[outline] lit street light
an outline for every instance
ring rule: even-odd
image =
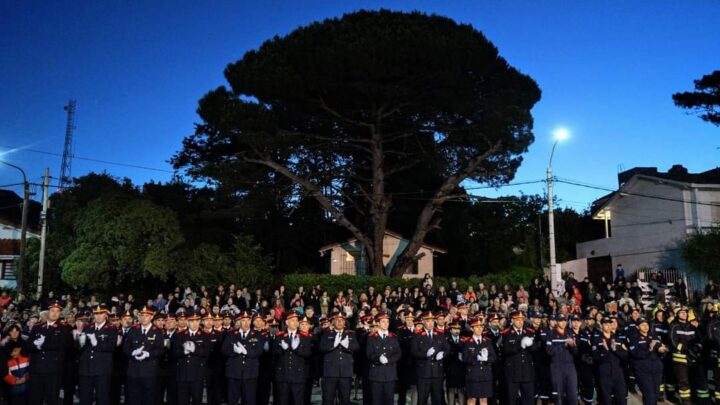
[[[553,145],[547,170],[547,188],[548,210],[548,220],[549,224],[548,229],[550,262],[550,278],[552,285],[552,289],[556,295],[562,294],[563,285],[561,275],[561,268],[556,262],[555,238],[554,225],[553,190],[552,161],[555,149],[558,143],[563,141],[569,138],[569,131],[564,128],[559,128],[553,133],[555,141]]]

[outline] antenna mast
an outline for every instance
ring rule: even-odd
[[[64,108],[67,113],[67,118],[66,129],[63,153],[60,174],[59,192],[71,185],[72,180],[71,176],[72,156],[72,140],[75,127],[74,121],[75,117],[76,101],[70,99],[68,103]]]

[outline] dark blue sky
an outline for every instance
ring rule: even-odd
[[[72,97],[78,102],[74,152],[78,156],[172,170],[166,160],[180,148],[182,138],[193,130],[197,100],[206,92],[224,83],[223,68],[274,35],[281,35],[309,22],[362,8],[414,9],[445,15],[483,31],[513,66],[530,75],[539,83],[544,95],[534,110],[536,138],[515,181],[529,181],[543,179],[552,144],[551,133],[559,126],[568,127],[573,137],[558,147],[553,164],[556,176],[614,188],[619,167],[656,166],[664,171],[677,162],[696,172],[716,167],[720,157],[720,130],[672,106],[671,93],[690,89],[693,80],[720,67],[720,1],[671,2],[643,1],[578,2],[496,1],[357,2],[345,1],[152,1],[4,1],[0,2],[0,145],[22,146],[61,154],[65,122],[64,104]],[[170,179],[171,173],[123,167],[74,159],[72,175],[77,176],[92,171],[106,171],[117,176],[128,176],[136,182]],[[3,158],[24,167],[33,181],[39,181],[45,167],[49,165],[52,175],[58,177],[61,158],[17,150]],[[566,205],[581,209],[604,192],[559,183],[555,192]],[[541,193],[545,185],[538,184],[479,191],[485,195]],[[0,168],[0,185],[17,182],[18,174],[9,168]]]

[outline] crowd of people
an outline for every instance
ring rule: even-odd
[[[346,290],[331,294],[319,285],[288,291],[283,285],[271,291],[221,285],[211,288],[177,288],[141,302],[131,295],[117,294],[104,300],[47,294],[36,301],[0,294],[2,333],[0,340],[4,382],[1,398],[11,404],[72,404],[78,397],[80,404],[185,404],[310,405],[313,387],[319,386],[324,405],[346,405],[361,395],[363,405],[420,405],[533,404],[626,404],[630,393],[639,392],[644,404],[654,404],[664,399],[684,404],[720,401],[720,390],[711,395],[707,377],[720,378],[720,319],[717,315],[718,288],[711,282],[692,307],[684,294],[659,295],[649,304],[635,281],[627,281],[620,267],[611,281],[601,280],[597,286],[568,274],[562,293],[554,294],[547,278],[536,278],[527,286],[470,285],[460,290],[456,282],[440,286],[427,276],[415,288]]]

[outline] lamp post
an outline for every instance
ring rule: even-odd
[[[553,145],[547,170],[547,188],[548,210],[548,230],[549,244],[550,278],[552,285],[552,289],[557,295],[562,293],[562,282],[560,266],[556,262],[555,234],[554,227],[553,187],[552,162],[555,149],[558,143],[566,140],[569,136],[569,132],[565,129],[560,128],[554,132],[555,141]]]
[[[24,258],[26,242],[28,209],[29,203],[29,184],[24,170],[20,167],[5,161],[0,160],[1,163],[16,169],[22,174],[23,180],[24,191],[22,211],[21,228],[20,250],[19,254],[18,267],[16,273],[16,283],[18,292],[22,292],[23,284],[23,274],[25,258]]]

